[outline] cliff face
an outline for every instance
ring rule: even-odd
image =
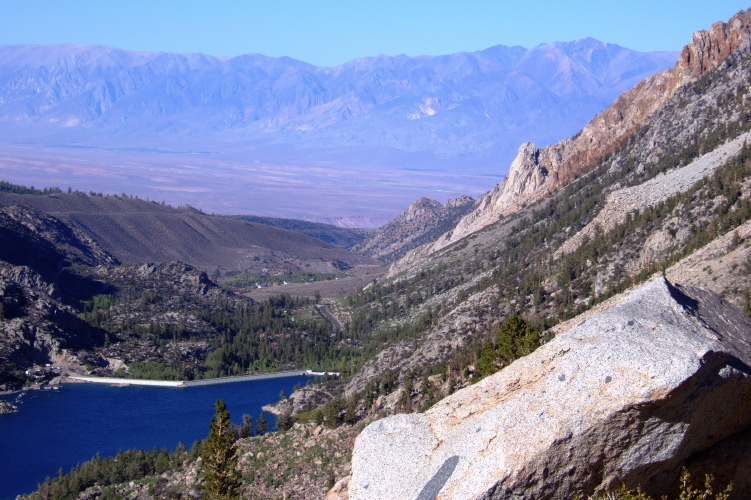
[[[697,77],[714,68],[740,46],[743,41],[748,38],[751,27],[751,8],[747,11],[742,11],[732,17],[728,23],[718,22],[713,24],[709,30],[704,30],[694,33],[691,43],[684,48],[675,69],[682,75]]]
[[[666,103],[678,88],[713,70],[733,52],[738,49],[743,41],[751,37],[751,9],[737,13],[728,23],[714,23],[708,31],[700,31],[694,34],[692,40],[683,50],[674,68],[669,69],[648,78],[620,96],[614,103],[595,118],[574,139],[567,139],[539,150],[529,143],[522,146],[510,170],[509,176],[495,189],[488,194],[487,206],[491,208],[496,216],[506,215],[521,207],[536,201],[568,184],[591,170],[605,154],[615,151],[645,120]]]
[[[714,23],[709,30],[696,32],[691,41],[683,50],[679,59],[674,67],[647,78],[617,98],[615,102],[596,117],[575,137],[539,149],[529,142],[521,146],[506,178],[492,190],[478,199],[478,207],[458,222],[457,226],[434,242],[406,256],[404,264],[408,264],[445,247],[497,221],[500,217],[508,215],[557,191],[593,169],[606,154],[614,152],[621,144],[672,97],[677,89],[713,70],[747,39],[751,38],[751,9],[737,13],[728,23]],[[406,267],[400,262],[399,269]]]

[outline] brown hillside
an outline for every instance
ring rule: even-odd
[[[271,274],[294,271],[333,272],[344,270],[355,272],[378,264],[368,257],[357,255],[318,239],[295,232],[233,218],[206,214],[189,206],[177,208],[132,198],[113,196],[89,196],[81,194],[56,194],[43,196],[0,193],[0,205],[25,205],[71,223],[89,234],[108,252],[122,261],[131,263],[181,261],[208,271],[242,271]]]

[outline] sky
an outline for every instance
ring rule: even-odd
[[[153,0],[0,0],[0,44],[98,44],[129,50],[157,52],[201,53],[217,56],[235,56],[247,53],[259,53],[274,57],[286,56],[321,66],[335,66],[356,58],[380,55],[436,55],[479,50],[496,45],[518,45],[529,48],[545,42],[570,41],[589,37],[641,51],[680,50],[695,31],[708,28],[715,21],[726,21],[737,11],[751,7],[751,0],[708,0],[552,1],[431,0]]]

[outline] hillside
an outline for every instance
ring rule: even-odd
[[[330,224],[319,223],[299,220],[268,217],[261,217],[249,215],[244,215],[236,217],[250,222],[268,225],[297,232],[308,235],[344,249],[350,250],[357,245],[370,236],[373,230],[367,229],[341,227]]]
[[[361,243],[354,247],[353,251],[384,262],[392,262],[400,258],[410,250],[425,243],[432,241],[454,226],[465,215],[474,208],[475,200],[468,196],[453,198],[442,204],[434,200],[423,198],[410,205],[404,212],[391,221],[380,228]]]
[[[147,263],[120,263],[82,230],[47,214],[16,205],[0,208],[0,391],[19,389],[24,384],[45,384],[59,375],[70,372],[142,378],[190,379],[251,372],[309,368],[335,371],[348,362],[348,349],[340,345],[341,335],[331,335],[331,323],[317,311],[315,299],[294,298],[286,295],[255,301],[221,288],[202,271],[181,262]],[[27,371],[36,373],[32,379],[23,374]]]
[[[742,135],[749,130],[748,110],[751,46],[747,41],[715,69],[676,89],[671,98],[649,116],[619,148],[601,160],[593,171],[536,204],[531,204],[453,243],[431,252],[415,251],[391,267],[391,278],[352,298],[342,312],[352,320],[353,330],[368,338],[364,324],[376,323],[377,338],[393,339],[388,347],[378,352],[349,383],[350,393],[364,389],[368,381],[388,371],[429,370],[443,362],[466,366],[472,363],[472,347],[460,363],[456,358],[463,347],[482,341],[501,319],[518,313],[545,328],[572,317],[670,265],[723,234],[728,242],[749,218],[749,147]],[[729,271],[733,286],[723,290],[727,299],[741,308],[747,308],[751,281],[743,266]],[[619,205],[619,217],[609,216],[607,199],[619,199],[638,188],[645,193],[662,193],[630,197],[630,206]],[[722,277],[693,268],[691,274],[705,279],[682,277],[692,283],[710,287]],[[735,238],[732,248],[723,248],[722,256],[735,249],[747,256],[745,240]],[[694,182],[687,182],[691,170]]]
[[[181,261],[211,273],[242,272],[271,275],[297,271],[332,273],[343,271],[358,273],[372,270],[377,263],[366,257],[354,254],[334,245],[304,234],[235,218],[210,215],[187,206],[176,208],[125,196],[95,196],[78,193],[58,193],[47,195],[28,195],[0,192],[0,205],[22,205],[44,212],[69,223],[80,229],[96,240],[101,247],[121,261],[131,263]]]

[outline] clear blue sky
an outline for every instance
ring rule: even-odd
[[[28,43],[45,44],[64,43],[105,45],[130,50],[204,53],[217,56],[233,56],[245,53],[260,53],[271,56],[288,56],[318,65],[333,66],[355,58],[381,54],[434,55],[477,50],[499,44],[531,47],[544,42],[577,40],[588,36],[638,50],[678,50],[689,41],[692,33],[719,20],[726,21],[737,11],[751,7],[751,1],[721,0],[540,1],[440,0],[212,0],[0,0],[0,45]]]

